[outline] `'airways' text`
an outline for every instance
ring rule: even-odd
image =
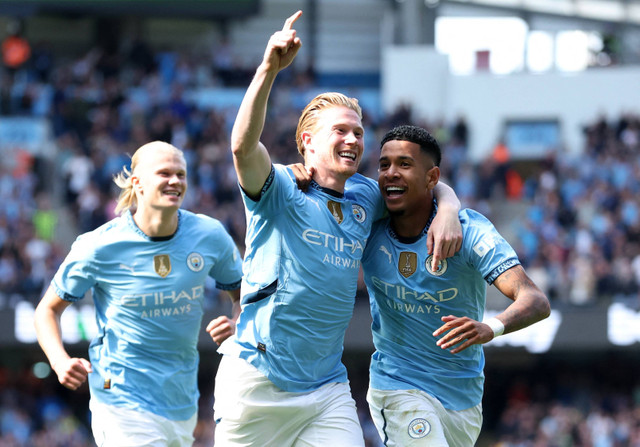
[[[344,258],[332,255],[326,254],[323,259],[323,263],[328,263],[334,265],[338,267],[348,268],[359,269],[360,265],[360,260],[348,258]]]

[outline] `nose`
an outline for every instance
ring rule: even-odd
[[[390,164],[386,170],[385,170],[384,174],[386,178],[395,178],[399,177],[399,171],[394,164]]]
[[[178,184],[182,182],[182,178],[176,174],[169,177],[169,184],[174,185]]]
[[[357,143],[358,139],[355,134],[354,132],[348,132],[345,137],[345,142],[348,144],[352,144],[352,145]]]

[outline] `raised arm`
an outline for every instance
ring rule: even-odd
[[[83,358],[71,358],[63,346],[60,324],[60,318],[64,310],[71,304],[61,299],[50,286],[36,308],[34,321],[38,342],[47,357],[61,384],[70,389],[75,390],[86,381],[88,373],[93,372],[89,361]]]
[[[282,29],[272,35],[267,45],[262,62],[258,68],[249,86],[241,104],[234,124],[231,136],[231,146],[234,162],[240,185],[249,196],[258,196],[269,174],[271,167],[271,160],[266,148],[260,141],[265,122],[267,103],[273,84],[278,73],[291,64],[301,46],[301,40],[296,36],[296,32],[292,27],[296,20],[302,15],[302,11],[298,11],[287,19]]]
[[[438,204],[438,210],[434,219],[428,231],[427,238],[427,249],[429,254],[433,254],[432,263],[432,269],[436,270],[440,260],[452,256],[459,251],[462,245],[462,229],[458,215],[461,205],[459,200],[453,189],[449,186],[439,181],[433,191]]]
[[[502,293],[513,301],[504,311],[497,316],[492,325],[474,320],[468,317],[458,317],[450,315],[442,317],[443,325],[434,332],[434,337],[446,333],[437,343],[441,348],[446,349],[455,346],[450,352],[454,354],[461,351],[474,344],[483,344],[492,340],[498,333],[494,334],[494,325],[504,326],[500,333],[509,333],[529,326],[549,316],[550,312],[550,306],[547,297],[533,282],[528,276],[522,266],[518,265],[503,272],[493,283]]]

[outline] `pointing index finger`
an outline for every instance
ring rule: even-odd
[[[287,19],[286,20],[282,30],[283,31],[291,30],[293,25],[302,14],[302,10],[299,10]]]

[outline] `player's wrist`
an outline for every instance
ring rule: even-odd
[[[503,334],[505,329],[504,323],[501,322],[498,318],[494,317],[492,317],[482,322],[485,324],[489,326],[493,332],[495,338]]]

